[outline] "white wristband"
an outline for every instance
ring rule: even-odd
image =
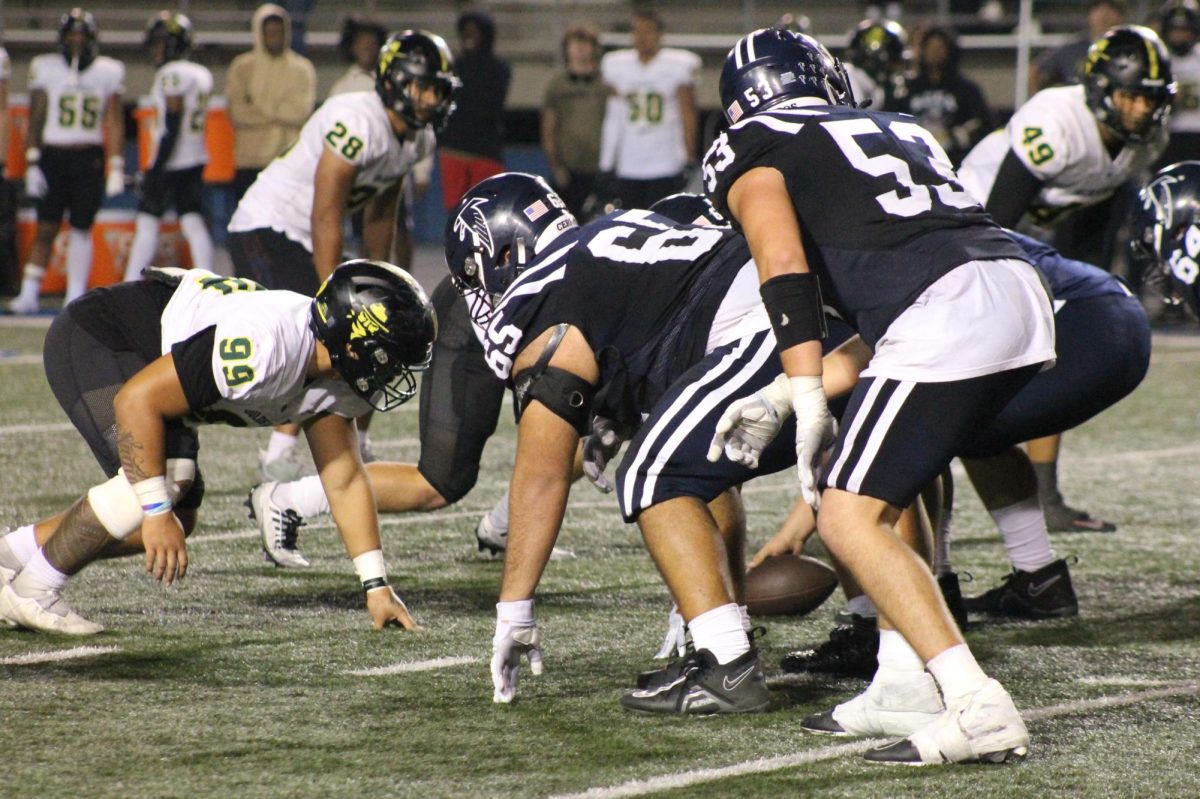
[[[381,549],[375,549],[353,558],[353,564],[364,589],[368,591],[377,588],[388,586],[384,557]]]
[[[39,164],[41,152],[39,148],[31,147],[25,151],[25,159],[27,164],[32,165]]]
[[[133,489],[138,498],[143,514],[147,516],[154,516],[172,512],[172,503],[167,488],[165,476],[150,477],[133,484]]]

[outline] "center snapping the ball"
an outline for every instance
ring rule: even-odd
[[[838,584],[836,573],[825,563],[808,556],[787,553],[766,558],[761,564],[748,573],[746,581],[746,602],[750,615],[767,616],[804,615],[816,609],[829,597]]]

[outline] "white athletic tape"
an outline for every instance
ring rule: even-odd
[[[93,511],[106,530],[115,538],[122,540],[126,538],[140,527],[143,516],[142,507],[134,490],[121,469],[117,475],[108,481],[89,490],[87,495],[88,501]]]

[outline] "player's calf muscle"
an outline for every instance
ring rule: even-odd
[[[114,541],[95,514],[86,498],[81,498],[67,510],[58,529],[44,545],[45,558],[54,567],[65,574],[72,575],[92,561],[107,546]]]

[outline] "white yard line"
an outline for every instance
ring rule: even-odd
[[[80,646],[72,649],[30,653],[22,655],[0,658],[0,665],[28,665],[55,662],[95,656],[120,651],[118,646]]]
[[[0,365],[43,365],[43,359],[42,355],[32,354],[16,355],[0,353]]]
[[[74,426],[68,422],[61,422],[59,423],[29,424],[8,425],[0,426],[0,436],[5,435],[34,434],[66,432],[75,430]]]
[[[383,676],[404,673],[427,671],[473,663],[481,662],[480,658],[465,656],[453,656],[421,661],[397,663],[389,666],[350,670],[343,673],[358,676]]]
[[[614,799],[639,796],[745,775],[772,772],[859,753],[873,745],[875,741],[868,740],[823,747],[795,754],[742,762],[723,767],[702,769],[635,780],[611,786],[592,788],[579,793],[556,795],[550,799]],[[1187,682],[1160,689],[1078,701],[1026,711],[1021,715],[1029,722],[1066,715],[1132,705],[1154,700],[1200,693],[1200,682]]]

